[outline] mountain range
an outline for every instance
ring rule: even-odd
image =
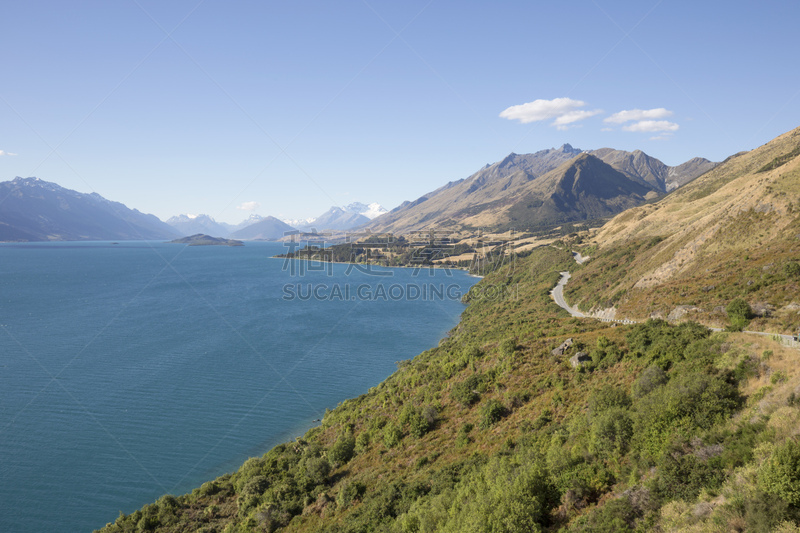
[[[279,220],[273,217],[263,217],[254,213],[247,219],[236,225],[218,222],[212,217],[205,214],[193,215],[183,214],[172,217],[166,221],[181,234],[190,235],[201,233],[223,237],[231,237],[245,239],[262,239],[266,240],[283,237],[284,233],[294,230],[305,231],[344,231],[363,226],[376,217],[389,212],[378,203],[366,204],[355,202],[343,207],[333,206],[320,216],[307,219],[289,220]],[[267,220],[268,222],[249,228]]]
[[[545,226],[608,216],[663,194],[690,181],[715,166],[713,162],[700,158],[694,158],[679,166],[671,167],[639,150],[628,152],[606,148],[586,152],[566,144],[561,147],[541,151],[531,154],[510,154],[499,162],[486,166],[468,178],[451,182],[413,201],[405,202],[388,213],[373,220],[367,227],[374,232],[406,233],[435,227],[453,229],[532,229]]]
[[[334,206],[318,217],[298,220],[283,220],[287,223],[302,231],[344,231],[354,229],[366,225],[373,219],[388,212],[384,207],[377,203],[365,204],[358,202],[354,202],[344,207]]]
[[[715,163],[697,157],[673,168],[639,150],[629,152],[607,148],[585,151],[566,145],[530,154],[510,154],[499,162],[486,166],[468,178],[449,183],[411,202],[406,202],[389,212],[377,203],[367,204],[355,202],[343,207],[334,206],[320,216],[302,221],[281,221],[273,217],[254,215],[237,225],[219,223],[208,215],[176,215],[165,222],[94,194],[82,194],[35,178],[19,179],[1,184],[5,200],[0,206],[0,240],[81,240],[158,239],[197,234],[244,239],[276,239],[291,231],[345,231],[362,228],[375,232],[407,233],[433,228],[473,231],[480,229],[499,230],[513,229],[524,230],[550,227],[565,223],[605,218],[658,197],[685,184],[714,167]]]
[[[181,234],[186,236],[198,234],[204,234],[222,237],[227,237],[231,231],[230,228],[218,223],[213,217],[204,214],[193,215],[182,214],[169,218],[166,222]]]
[[[0,241],[36,241],[141,240],[170,239],[180,236],[176,230],[153,215],[142,213],[117,202],[109,201],[96,193],[86,194],[77,192],[37,178],[17,178],[11,181],[0,183]]]

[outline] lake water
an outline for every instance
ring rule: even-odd
[[[156,242],[0,244],[0,532],[91,531],[166,494],[181,494],[238,466],[248,457],[262,454],[274,445],[302,434],[340,401],[363,393],[396,370],[395,364],[435,345],[457,322],[464,307],[458,298],[477,280],[460,271],[421,272],[295,262],[270,257],[286,250],[281,243],[249,243],[244,247],[189,247]]]

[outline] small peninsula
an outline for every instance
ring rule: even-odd
[[[182,244],[187,244],[190,246],[209,246],[213,245],[236,246],[244,246],[244,242],[237,240],[213,237],[205,234],[197,234],[169,241],[169,243]]]

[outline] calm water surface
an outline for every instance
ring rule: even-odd
[[[262,454],[273,445],[301,434],[338,401],[364,393],[395,370],[395,361],[407,359],[436,344],[456,323],[464,307],[457,299],[477,280],[460,272],[415,273],[412,269],[361,271],[345,265],[299,265],[270,257],[285,250],[279,243],[249,243],[244,247],[191,247],[159,243],[127,242],[119,243],[0,243],[0,532],[91,531],[115,519],[120,510],[129,513],[165,493],[180,494],[239,466],[247,457]]]

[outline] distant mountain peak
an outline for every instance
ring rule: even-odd
[[[366,204],[359,202],[353,202],[343,207],[343,210],[350,213],[355,213],[366,217],[371,220],[389,211],[377,202]]]
[[[567,143],[565,143],[557,150],[561,152],[569,154],[577,154],[583,152],[583,150],[574,148],[571,144]]]
[[[193,235],[199,233],[213,235],[216,237],[225,237],[229,234],[229,230],[225,227],[217,222],[214,218],[206,214],[181,214],[170,218],[165,222],[184,235]]]

